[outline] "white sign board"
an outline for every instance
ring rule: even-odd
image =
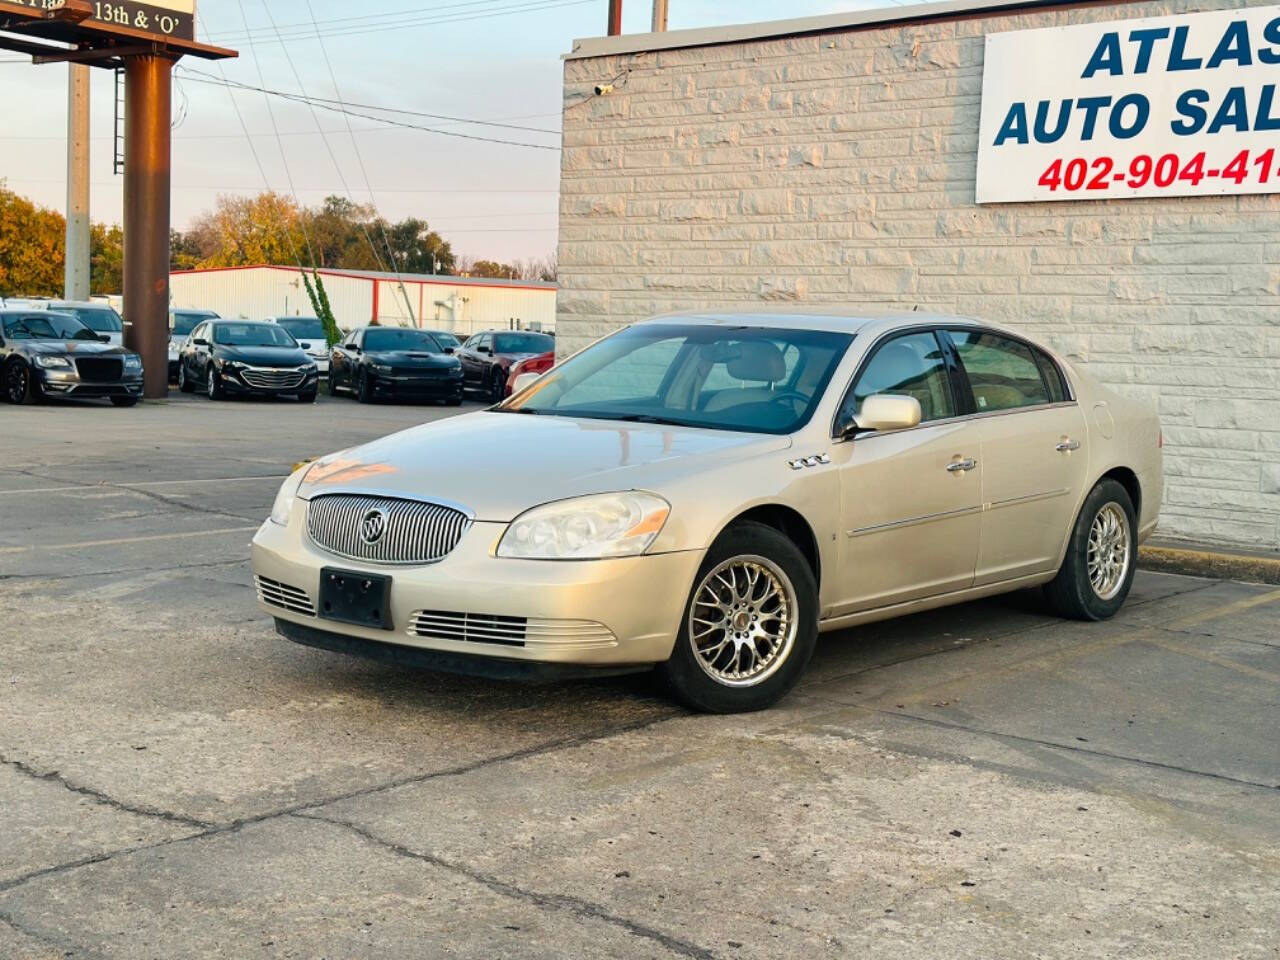
[[[1280,192],[1280,5],[993,34],[986,37],[976,188],[977,203]]]

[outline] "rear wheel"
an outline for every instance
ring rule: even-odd
[[[25,363],[17,359],[10,361],[5,371],[5,397],[8,402],[14,404],[20,404],[35,399],[35,390],[29,370]]]
[[[1096,621],[1110,618],[1121,608],[1130,591],[1136,567],[1136,523],[1134,507],[1126,489],[1115,480],[1104,479],[1095,486],[1086,499],[1074,526],[1063,563],[1057,575],[1044,589],[1050,605],[1060,616],[1079,620]]]
[[[125,408],[135,406],[138,401],[138,397],[128,396],[114,396],[109,398],[111,403],[115,406]]]
[[[752,521],[731,526],[713,544],[695,579],[672,656],[658,671],[678,700],[697,710],[715,713],[746,712],[770,707],[795,686],[814,650],[817,636],[817,586],[811,567],[794,543],[775,529]]]

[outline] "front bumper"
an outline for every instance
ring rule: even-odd
[[[449,555],[432,565],[398,567],[349,561],[316,548],[305,531],[305,509],[296,506],[287,528],[266,520],[252,541],[252,565],[261,608],[283,623],[374,644],[525,663],[573,664],[598,667],[637,666],[665,661],[670,655],[702,550],[603,560],[562,562],[500,559],[492,554],[507,524],[476,521]],[[336,622],[316,615],[323,566],[392,576],[390,603],[392,629],[385,630]],[[438,626],[465,623],[474,624],[465,638],[461,629],[438,630]],[[519,634],[509,634],[511,621],[519,624]]]
[[[408,376],[394,376],[374,373],[370,375],[369,382],[375,396],[398,399],[426,399],[438,400],[461,399],[463,395],[463,382],[461,378],[428,378]]]
[[[33,372],[34,382],[45,398],[66,398],[97,399],[115,397],[141,397],[143,392],[143,378],[141,372],[135,375],[127,375],[120,380],[104,382],[85,381],[76,372],[63,370],[48,370],[36,368]]]
[[[230,394],[259,396],[294,395],[315,392],[318,388],[318,371],[305,374],[300,383],[290,382],[279,386],[271,385],[261,382],[252,382],[243,369],[235,369],[225,366],[221,369],[221,382],[225,391]],[[255,368],[260,371],[265,368]]]

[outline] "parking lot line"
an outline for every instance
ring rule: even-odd
[[[58,544],[33,544],[24,546],[0,548],[0,554],[7,555],[34,551],[74,549],[157,541],[190,537],[257,531],[258,525],[207,530],[200,530],[122,538],[117,538]]]
[[[1206,609],[1163,625],[1167,629],[1183,629],[1246,610],[1265,604],[1280,600],[1280,590],[1274,590],[1262,594],[1246,598],[1227,604]]]

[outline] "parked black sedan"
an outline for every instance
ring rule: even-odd
[[[71,315],[52,311],[0,310],[0,369],[3,373],[4,398],[10,403],[19,404],[44,398],[108,398],[115,406],[134,406],[143,393],[143,367],[138,354],[123,347],[112,344]]]
[[[328,383],[329,394],[333,395],[340,390],[349,390],[363,403],[382,397],[401,400],[437,400],[453,406],[461,404],[463,387],[462,370],[459,360],[447,354],[445,348],[431,333],[417,329],[371,326],[355,330],[331,350]]]
[[[190,393],[201,387],[213,401],[229,395],[295,395],[302,403],[316,400],[318,385],[318,368],[288,331],[274,323],[220,319],[209,319],[195,326],[178,357],[178,382],[180,390]]]

